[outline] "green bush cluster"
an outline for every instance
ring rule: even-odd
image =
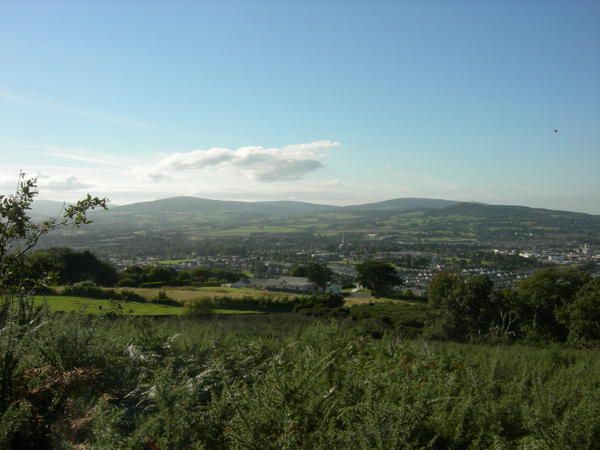
[[[496,290],[490,278],[481,275],[466,277],[454,272],[443,272],[434,277],[429,288],[429,304],[432,308],[432,320],[431,335],[441,339],[462,340],[484,339],[492,337],[508,340],[525,339],[534,342],[569,342],[580,345],[595,346],[600,345],[600,280],[592,278],[586,273],[575,267],[552,267],[537,271],[530,277],[520,282],[515,289]]]
[[[89,281],[83,281],[67,286],[63,290],[63,295],[85,297],[95,299],[107,299],[128,301],[137,302],[146,302],[146,299],[142,296],[130,290],[123,289],[118,291],[113,289],[104,289]]]
[[[353,306],[350,310],[350,314],[353,321],[357,326],[362,327],[364,333],[377,337],[382,336],[384,332],[391,330],[400,336],[414,338],[422,335],[425,329],[426,325],[430,322],[432,310],[426,304],[386,303],[378,304],[366,304]]]
[[[41,274],[50,275],[53,282],[62,285],[75,283],[88,280],[103,286],[114,286],[118,279],[118,274],[116,269],[109,263],[98,259],[98,257],[88,250],[80,251],[73,250],[69,248],[49,248],[51,249],[39,250],[33,253],[26,258],[22,271],[23,274],[32,278],[39,278]]]
[[[117,286],[122,287],[134,287],[157,288],[169,286],[219,286],[224,283],[229,283],[237,281],[242,277],[242,274],[221,269],[198,268],[187,270],[176,270],[173,268],[156,265],[154,266],[132,266],[119,273],[119,278],[117,282]]]
[[[268,313],[279,313],[302,312],[309,314],[318,310],[329,312],[334,309],[343,307],[344,299],[341,295],[325,294],[321,294],[304,297],[285,297],[274,299],[271,297],[259,297],[247,296],[236,298],[229,296],[217,296],[213,298],[202,298],[188,304],[188,314],[193,315],[204,315],[209,314],[212,309],[246,310],[257,311]]]

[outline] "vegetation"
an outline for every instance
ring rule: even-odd
[[[28,215],[35,197],[38,193],[36,178],[26,179],[24,174],[20,174],[19,183],[16,193],[8,196],[0,195],[0,292],[24,292],[42,281],[47,281],[50,274],[41,272],[36,274],[35,278],[31,279],[25,265],[25,258],[37,244],[42,237],[52,231],[62,227],[71,226],[77,227],[89,223],[87,213],[96,208],[106,208],[107,200],[89,196],[72,205],[63,208],[57,216],[40,222],[35,221]]]
[[[341,296],[236,298],[226,296],[192,302],[189,309],[171,305],[169,291],[160,291],[152,303],[135,291],[103,289],[90,282],[78,282],[65,289],[87,297],[53,296],[46,301],[30,294],[47,286],[50,274],[28,272],[26,256],[43,234],[61,225],[85,225],[87,211],[106,202],[89,197],[66,211],[64,218],[42,225],[31,222],[26,213],[35,194],[35,182],[23,180],[16,195],[0,200],[0,449],[72,448],[165,449],[193,448],[286,449],[339,448],[408,448],[455,449],[496,448],[539,449],[595,449],[600,441],[600,360],[597,353],[599,281],[573,269],[542,271],[512,291],[498,292],[486,277],[468,277],[444,272],[432,284],[429,304],[400,302],[355,306],[348,311]],[[359,269],[363,282],[380,294],[398,283],[393,266],[371,262]],[[109,314],[52,313],[58,304],[95,305],[94,313],[107,309]],[[169,318],[125,316],[132,314],[175,309],[186,314]],[[213,314],[234,310],[248,313],[244,317]],[[539,347],[515,345],[516,338],[523,338]],[[440,340],[472,341],[477,345]],[[410,340],[429,336],[439,340]]]
[[[315,263],[308,263],[310,264],[298,266],[291,271],[291,276],[305,277],[322,289],[325,289],[330,281],[331,281],[333,276],[333,272],[328,267]]]
[[[402,284],[402,282],[397,273],[395,268],[391,264],[378,261],[367,261],[357,265],[356,268],[358,274],[357,279],[359,283],[371,290],[372,294],[376,297],[385,296],[394,286]]]
[[[293,316],[246,316],[242,319],[166,319],[94,319],[76,315],[48,317],[41,315],[33,327],[25,326],[13,354],[16,362],[3,399],[2,442],[5,448],[32,448],[82,446],[93,448],[406,448],[516,448],[593,449],[600,437],[599,361],[595,353],[574,350],[476,346],[440,343],[432,344],[399,340],[390,334],[378,339],[356,334],[355,329]]]
[[[34,301],[35,305],[48,308],[50,312],[110,315],[145,316],[164,316],[179,315],[185,313],[185,308],[181,305],[167,304],[155,302],[137,302],[109,299],[92,299],[84,297],[59,295],[50,297],[44,296],[34,296]]]
[[[129,267],[119,274],[117,285],[123,287],[145,287],[152,288],[168,286],[219,286],[224,283],[228,283],[237,281],[241,278],[242,274],[219,269],[198,268],[191,270],[182,270],[178,271],[173,268],[158,265],[156,266],[133,266]]]
[[[40,273],[50,274],[52,283],[63,285],[86,281],[90,281],[102,286],[114,286],[119,278],[116,270],[112,265],[97,258],[97,256],[87,250],[79,252],[66,248],[52,248],[33,252],[25,261],[25,266],[24,270],[28,272],[28,276],[33,277]]]
[[[429,289],[429,305],[432,309],[433,336],[443,339],[461,340],[484,339],[493,337],[508,340],[523,338],[530,341],[563,342],[567,340],[580,345],[600,346],[598,331],[600,327],[598,307],[600,300],[599,279],[591,279],[585,272],[573,267],[560,268],[552,267],[538,271],[529,278],[520,282],[515,290],[497,291],[486,276],[465,277],[453,272],[443,272],[434,277]]]
[[[434,249],[438,252],[460,253],[474,264],[483,263],[503,269],[529,268],[537,265],[534,260],[513,255],[492,254],[491,249],[497,245],[502,248],[576,246],[584,242],[600,246],[600,216],[522,207],[405,199],[360,206],[336,207],[301,204],[222,202],[218,205],[206,200],[190,198],[174,198],[116,208],[108,212],[94,215],[95,224],[80,233],[54,236],[45,240],[47,246],[93,247],[98,254],[117,254],[124,257],[153,254],[167,260],[187,258],[192,252],[198,255],[242,255],[259,250],[283,251],[281,256],[286,258],[295,253],[285,251],[289,244],[296,249],[317,248],[336,249],[343,232],[354,250],[371,252],[379,250]],[[384,236],[392,234],[399,238],[393,241],[379,239],[366,241],[361,238],[367,230]],[[418,257],[404,258],[400,263],[408,267],[423,267],[426,261]],[[486,251],[480,246],[481,242],[489,244]],[[104,246],[107,242],[119,245]],[[306,261],[293,261],[302,265]]]

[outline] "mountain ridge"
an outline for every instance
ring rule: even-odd
[[[142,202],[138,202],[122,205],[109,205],[108,213],[127,214],[178,213],[226,213],[270,215],[294,215],[312,213],[341,212],[364,213],[372,212],[387,213],[413,210],[438,211],[448,208],[459,214],[474,213],[487,215],[493,211],[494,213],[520,216],[524,214],[566,214],[591,217],[600,217],[600,215],[574,211],[516,205],[496,204],[430,198],[424,197],[401,197],[375,202],[343,206],[288,200],[252,201],[242,201],[220,200],[191,196],[176,196]],[[45,200],[36,200],[33,205],[32,212],[35,216],[47,216],[56,215],[62,208],[65,203],[57,201]]]

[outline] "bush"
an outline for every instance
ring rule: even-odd
[[[111,298],[125,301],[140,302],[146,302],[146,299],[142,296],[133,291],[125,289],[118,291],[110,290]]]
[[[77,296],[89,298],[102,299],[107,299],[112,298],[110,294],[115,292],[111,290],[104,290],[91,281],[83,281],[64,288],[63,293],[64,295],[73,296]]]
[[[355,323],[362,326],[366,326],[368,330],[377,329],[382,331],[389,330],[406,337],[416,337],[422,334],[430,317],[431,308],[424,304],[411,304],[413,305],[390,303],[382,303],[380,304],[374,304],[354,305],[350,310],[351,317]]]
[[[150,282],[143,282],[139,284],[140,289],[141,288],[161,288],[167,286],[168,286],[168,282],[164,281],[152,281]]]
[[[123,277],[125,278],[120,278],[116,285],[118,287],[138,287],[140,282],[133,278],[129,277]]]
[[[181,306],[181,303],[169,297],[165,291],[161,290],[158,294],[156,298],[152,300],[152,303],[165,305],[174,306]]]
[[[146,302],[146,299],[142,296],[130,290],[124,289],[120,291],[117,291],[113,289],[103,289],[91,282],[87,281],[85,282],[75,283],[74,285],[65,287],[62,294],[69,296],[75,296],[96,299],[104,299],[119,300],[137,302]]]

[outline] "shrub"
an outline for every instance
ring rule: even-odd
[[[161,289],[158,293],[158,294],[156,298],[152,300],[153,303],[158,304],[173,306],[181,306],[181,304],[177,301],[169,297],[165,291]]]
[[[114,291],[110,290],[104,290],[91,281],[84,281],[82,282],[74,283],[73,285],[65,287],[63,291],[64,295],[73,296],[88,297],[86,298],[106,299],[111,298],[111,292],[114,296]]]

